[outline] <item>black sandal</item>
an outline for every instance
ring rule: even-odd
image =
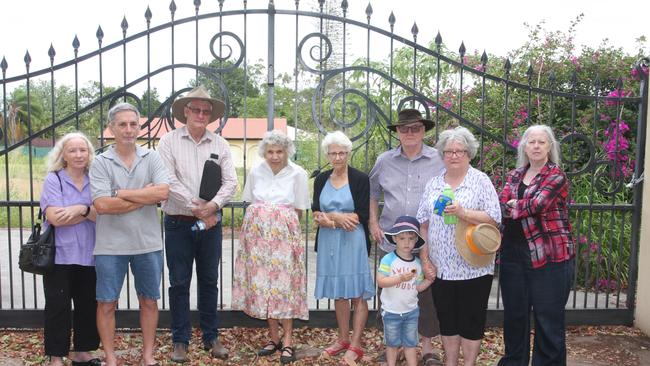
[[[102,361],[98,358],[93,358],[93,359],[86,361],[72,361],[72,366],[100,366],[102,365]]]
[[[258,351],[258,356],[268,356],[273,354],[277,351],[282,349],[282,340],[277,343],[273,342],[275,341],[270,340],[263,348]]]
[[[294,348],[290,346],[288,346],[281,349],[281,353],[280,362],[283,364],[287,364],[296,361],[296,357],[295,355]],[[285,356],[284,354],[285,352],[289,353],[289,356]]]

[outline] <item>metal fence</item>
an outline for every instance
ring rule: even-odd
[[[239,171],[243,181],[249,164],[248,148],[255,143],[247,133],[246,121],[255,101],[266,100],[267,129],[272,129],[275,115],[282,114],[296,133],[297,161],[311,171],[326,168],[317,144],[324,133],[341,128],[354,142],[352,165],[368,172],[378,154],[398,143],[386,126],[394,120],[398,111],[406,106],[417,107],[437,123],[428,141],[433,142],[441,130],[454,123],[469,127],[481,142],[480,152],[473,165],[489,174],[499,190],[505,172],[513,167],[519,128],[539,122],[552,125],[562,144],[562,162],[571,180],[572,196],[570,211],[578,244],[575,281],[567,310],[569,323],[610,324],[631,324],[633,318],[637,269],[643,169],[647,111],[647,60],[641,60],[636,69],[640,79],[633,96],[624,94],[622,80],[578,80],[575,71],[571,80],[558,80],[554,72],[547,75],[531,67],[518,75],[508,59],[502,67],[492,67],[486,54],[469,63],[464,44],[455,55],[447,50],[439,34],[429,47],[417,43],[418,29],[414,23],[409,39],[394,34],[395,17],[391,15],[383,28],[371,24],[373,9],[368,3],[365,22],[346,18],[348,3],[344,0],[334,15],[325,12],[326,1],[311,4],[313,11],[300,9],[301,1],[295,1],[295,9],[277,10],[271,0],[265,8],[249,9],[245,0],[241,9],[224,11],[220,0],[217,12],[201,13],[201,3],[194,1],[195,16],[175,20],[176,4],[170,1],[170,22],[151,27],[152,12],[145,11],[146,30],[129,36],[127,19],[121,20],[122,40],[106,45],[101,27],[95,33],[96,49],[81,55],[79,38],[73,39],[74,59],[55,64],[56,49],[49,48],[50,68],[30,71],[31,55],[25,53],[23,75],[7,77],[9,66],[4,57],[0,63],[2,146],[0,153],[0,219],[5,227],[0,235],[0,326],[40,327],[44,302],[40,277],[18,271],[17,252],[35,218],[45,165],[36,148],[53,143],[63,133],[79,129],[96,138],[100,151],[111,143],[104,135],[106,110],[116,101],[126,99],[136,103],[149,119],[142,127],[141,142],[155,149],[157,132],[174,128],[169,109],[174,99],[199,80],[226,101],[227,113],[216,132],[221,132],[233,115],[244,119],[243,154]],[[220,304],[224,326],[256,323],[229,308],[231,279],[244,203],[235,201],[225,209],[223,257],[220,269]],[[250,22],[266,22],[265,84],[261,91],[250,88],[255,72],[247,57],[249,40],[261,35],[248,33]],[[131,280],[119,303],[118,325],[137,326],[137,305]],[[293,41],[291,58],[294,66],[289,82],[279,85],[275,68],[277,48]],[[304,224],[309,294],[313,294],[315,259],[312,224],[308,214]],[[310,300],[311,325],[333,325],[335,319],[329,302]],[[489,306],[488,323],[499,324],[502,315],[499,289],[495,280]],[[352,61],[346,42],[349,31],[366,33],[364,48],[356,47],[356,59]],[[162,282],[161,325],[168,325],[165,273]],[[117,68],[123,75],[121,85],[106,85],[103,79]],[[183,44],[193,43],[188,61],[179,55],[179,34],[184,34]],[[384,46],[389,59],[373,61],[371,49]],[[65,85],[70,101],[64,105],[60,87]],[[279,24],[293,24],[287,33],[277,32]],[[163,90],[161,104],[156,103],[155,90]],[[369,259],[375,269],[378,255],[373,251]],[[636,121],[623,126],[622,117]],[[234,27],[224,27],[227,19],[233,20]],[[602,114],[612,114],[605,123]],[[95,81],[84,88],[84,80]],[[604,93],[609,88],[619,94]]]

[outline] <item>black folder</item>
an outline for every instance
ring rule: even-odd
[[[212,159],[216,159],[219,157],[215,154],[211,154],[211,159],[205,161],[203,171],[200,187],[199,193],[199,197],[205,201],[209,201],[214,198],[221,187],[222,181],[222,171],[220,166],[214,161]]]

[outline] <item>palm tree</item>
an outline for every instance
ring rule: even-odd
[[[40,100],[31,98],[28,100],[25,88],[17,88],[11,95],[7,108],[7,118],[5,132],[7,135],[7,139],[10,146],[23,138],[24,134],[30,132],[28,127],[31,125],[31,133],[38,131],[44,118],[44,110]]]

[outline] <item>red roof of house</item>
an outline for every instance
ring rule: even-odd
[[[246,139],[262,139],[267,130],[267,118],[246,118]],[[244,139],[244,118],[229,118],[225,126],[221,132],[222,137],[226,139]],[[160,122],[158,118],[154,118],[151,124],[152,128],[151,133],[153,138],[159,139],[171,130],[165,122],[162,127],[158,128]],[[283,131],[286,135],[287,131],[287,120],[284,118],[274,118],[274,128]],[[220,121],[218,120],[211,123],[207,126],[208,130],[214,131],[218,128]],[[114,138],[113,134],[107,126],[104,131],[104,139],[110,139]],[[174,120],[175,128],[181,128],[184,124],[177,120]],[[141,137],[147,137],[150,131],[142,130],[140,134]],[[140,126],[147,122],[147,118],[140,118]]]

